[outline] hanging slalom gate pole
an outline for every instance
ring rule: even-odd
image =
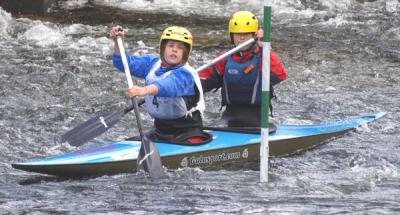
[[[269,153],[269,144],[268,140],[269,130],[269,117],[270,87],[270,52],[271,46],[270,42],[271,28],[271,19],[272,15],[271,4],[269,0],[264,0],[263,25],[264,36],[263,41],[263,47],[262,60],[263,58],[262,67],[262,101],[261,114],[262,112],[261,121],[261,133],[260,156],[260,182],[268,182],[268,175]]]

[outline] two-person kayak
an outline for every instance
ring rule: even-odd
[[[52,157],[37,159],[14,163],[11,165],[17,169],[33,172],[66,177],[82,177],[106,175],[122,173],[136,172],[136,162],[141,143],[138,141],[132,141],[126,140],[108,143]],[[154,142],[159,150],[163,166],[169,169],[174,169],[188,167],[213,168],[221,167],[228,165],[242,164],[259,160],[260,144],[261,138],[260,134],[232,131],[228,129],[212,128],[206,131],[211,134],[213,138],[210,142],[200,145],[181,145],[168,143]],[[338,137],[355,128],[361,125],[375,120],[386,114],[382,112],[372,114],[360,117],[325,123],[308,125],[276,125],[276,130],[269,135],[269,151],[271,157],[276,157],[292,155],[314,147]]]

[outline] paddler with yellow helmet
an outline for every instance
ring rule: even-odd
[[[232,55],[199,73],[205,92],[215,89],[221,88],[222,106],[227,106],[222,117],[227,123],[228,127],[260,127],[261,117],[261,79],[262,63],[265,57],[262,57],[262,42],[263,32],[259,27],[257,17],[252,13],[248,11],[240,11],[233,14],[229,21],[229,34],[231,42],[236,46],[249,40],[253,37],[258,37],[258,42],[243,48],[238,52]],[[273,98],[273,86],[286,79],[287,74],[279,58],[275,52],[271,50],[270,61],[271,98]]]
[[[148,113],[154,118],[154,130],[147,135],[153,141],[157,140],[175,143],[192,144],[202,143],[210,137],[201,130],[202,124],[202,117],[205,107],[203,95],[203,91],[199,77],[195,71],[188,63],[189,55],[192,49],[193,42],[191,33],[185,28],[176,26],[172,26],[165,29],[162,33],[160,39],[160,51],[159,55],[152,55],[132,56],[126,53],[129,67],[132,75],[145,80],[145,87],[135,86],[128,89],[127,92],[128,97],[140,96],[144,96]],[[114,52],[112,59],[114,66],[122,72],[125,72],[116,39],[117,35],[126,36],[120,25],[111,29],[110,36],[115,41]]]

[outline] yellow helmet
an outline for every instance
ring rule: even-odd
[[[258,28],[258,21],[256,16],[252,13],[248,11],[239,11],[239,12],[234,13],[229,22],[229,33],[248,33],[257,32]]]
[[[160,40],[160,47],[163,40],[175,40],[180,41],[189,45],[189,53],[192,49],[192,45],[193,41],[192,40],[192,36],[190,32],[185,28],[176,26],[172,26],[165,29],[162,34]]]

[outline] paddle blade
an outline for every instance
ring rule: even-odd
[[[161,178],[164,174],[164,169],[163,169],[159,151],[155,144],[146,137],[145,136],[142,138],[142,142],[137,161],[137,170],[143,169],[145,171],[149,173],[151,178]]]
[[[104,113],[92,118],[69,131],[61,136],[61,142],[67,142],[73,146],[80,146],[92,139],[102,134],[117,123],[122,117],[125,113],[125,110],[120,110],[122,111]]]

